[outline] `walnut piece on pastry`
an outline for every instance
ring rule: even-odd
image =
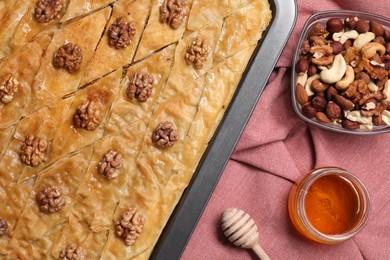
[[[74,73],[80,70],[80,65],[82,61],[83,57],[82,51],[80,47],[76,44],[71,43],[67,43],[60,47],[54,55],[53,59],[53,63],[54,67],[59,68],[63,68],[70,72],[70,73]]]
[[[136,33],[136,29],[134,21],[128,22],[124,16],[122,16],[117,18],[113,24],[109,27],[108,32],[109,40],[109,44],[117,49],[119,49],[127,47],[132,41]]]
[[[59,211],[65,204],[65,200],[64,200],[61,188],[60,188],[56,186],[47,186],[37,193],[36,198],[39,207],[41,211],[47,214],[49,213],[53,213]]]
[[[64,1],[62,0],[38,0],[34,9],[34,16],[36,20],[40,23],[47,23],[59,17],[59,15],[63,9],[64,7]]]
[[[145,218],[144,214],[140,211],[134,208],[130,208],[128,211],[123,214],[120,220],[116,222],[115,227],[116,234],[123,239],[126,246],[130,246],[134,244],[141,233],[145,223]]]
[[[117,177],[119,173],[119,169],[122,167],[123,163],[123,157],[121,153],[117,151],[111,149],[105,154],[104,155],[98,164],[97,169],[100,174],[107,177],[108,179],[112,179]]]
[[[0,221],[0,237],[4,235],[8,227],[8,224],[6,219],[1,218]]]
[[[151,74],[150,74],[143,70],[136,72],[133,77],[130,81],[128,87],[126,91],[127,96],[131,99],[136,99],[140,102],[146,102],[149,97],[152,93],[153,89],[153,84],[157,83],[155,77]]]
[[[61,260],[85,260],[86,258],[86,250],[85,250],[81,247],[75,246],[77,245],[72,244],[63,249],[60,253],[59,258]]]
[[[91,100],[85,100],[83,103],[78,106],[75,113],[73,117],[73,122],[75,127],[79,128],[83,128],[89,131],[92,131],[96,129],[100,122],[99,116],[101,112],[95,101]]]
[[[165,122],[159,124],[153,132],[152,137],[152,141],[159,147],[164,148],[172,146],[178,139],[179,141],[179,133],[174,127],[173,123],[169,121],[165,121]]]
[[[24,163],[31,166],[36,166],[47,160],[47,158],[46,154],[48,145],[47,141],[43,138],[36,137],[32,135],[28,135],[25,139],[24,143],[22,144],[20,157],[23,163]]]
[[[5,104],[11,103],[14,98],[14,96],[18,91],[19,87],[19,83],[17,79],[11,74],[9,73],[4,77],[3,82],[4,83],[0,84],[0,102],[1,102]]]
[[[185,58],[187,65],[193,64],[196,69],[199,69],[203,67],[203,64],[207,59],[210,49],[210,44],[207,40],[197,37],[187,48],[186,55],[185,53]]]
[[[173,29],[177,29],[183,22],[184,18],[188,15],[189,11],[188,6],[186,0],[164,0],[164,1],[160,7],[160,22],[162,23],[166,23]]]

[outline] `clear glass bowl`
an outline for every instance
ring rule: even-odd
[[[368,21],[374,21],[378,22],[383,25],[385,29],[390,29],[390,19],[379,15],[363,12],[347,10],[332,10],[330,11],[320,12],[313,15],[309,17],[304,26],[300,35],[295,53],[292,73],[291,90],[292,102],[294,110],[301,119],[309,123],[324,129],[341,133],[353,134],[362,135],[368,135],[384,133],[390,132],[390,126],[384,125],[376,126],[372,129],[359,129],[353,130],[345,129],[340,125],[329,123],[324,123],[320,122],[314,118],[310,119],[302,114],[301,105],[297,101],[295,91],[296,83],[298,74],[295,71],[295,66],[300,57],[300,49],[302,48],[304,41],[308,39],[308,34],[313,25],[318,22],[324,26],[326,26],[327,19],[334,18],[339,18],[343,20],[350,16],[356,16],[360,19],[364,19]]]

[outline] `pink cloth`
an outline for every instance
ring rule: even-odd
[[[243,134],[183,254],[181,259],[250,259],[254,256],[250,252],[231,245],[224,236],[220,228],[221,213],[227,208],[232,207],[240,208],[249,213],[258,225],[260,236],[260,244],[272,259],[390,259],[390,161],[388,157],[390,153],[390,134],[371,136],[356,136],[334,133],[311,126],[300,120],[293,111],[290,99],[290,82],[292,59],[299,34],[307,18],[316,12],[335,9],[349,9],[365,11],[390,17],[389,0],[368,1],[350,0],[324,0],[320,1],[298,0],[298,19],[295,29]],[[287,208],[288,195],[294,181],[311,169],[329,165],[338,166],[353,172],[365,183],[372,197],[372,214],[368,225],[353,239],[338,245],[320,245],[304,240],[290,226]]]

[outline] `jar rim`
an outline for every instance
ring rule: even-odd
[[[371,202],[370,195],[366,187],[360,179],[350,172],[341,168],[335,167],[322,167],[314,170],[307,174],[307,175],[302,182],[298,193],[297,202],[297,213],[302,223],[310,234],[322,240],[331,243],[338,243],[349,239],[361,231],[368,221],[371,214]],[[341,177],[348,181],[353,187],[355,189],[359,196],[361,207],[361,216],[355,225],[349,230],[342,234],[329,235],[319,231],[312,225],[307,216],[305,206],[306,196],[311,185],[318,179],[328,175],[333,175]]]

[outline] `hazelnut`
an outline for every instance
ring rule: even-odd
[[[354,16],[350,16],[345,19],[345,24],[346,28],[353,30],[355,29],[358,21],[358,17]]]
[[[318,70],[317,66],[313,64],[310,64],[308,71],[308,75],[311,76],[315,75],[316,73],[317,75]]]
[[[348,39],[343,45],[344,49],[346,50],[352,47],[353,44],[352,40]]]
[[[347,119],[343,119],[341,123],[342,127],[346,129],[353,130],[357,129],[359,128],[359,124],[358,122],[354,122]]]
[[[309,103],[305,104],[302,108],[302,111],[303,115],[304,115],[309,118],[311,118],[315,117],[315,116],[317,112],[315,108]]]
[[[373,41],[373,42],[377,42],[383,45],[385,44],[385,39],[381,36],[377,36]]]
[[[326,110],[326,115],[331,119],[336,119],[341,118],[341,110],[340,106],[338,106],[335,102],[331,101],[327,103]]]
[[[341,19],[337,18],[332,18],[327,21],[326,26],[327,31],[329,31],[331,33],[336,33],[341,31],[344,27],[343,21]]]
[[[379,23],[375,21],[370,21],[369,24],[370,27],[370,31],[374,33],[377,36],[382,36],[384,34],[384,30],[383,26]]]
[[[371,79],[369,75],[365,72],[361,71],[362,72],[358,72],[355,76],[355,80],[362,80],[367,84],[369,83]]]
[[[369,23],[365,20],[358,20],[356,26],[356,31],[359,33],[364,33],[369,31],[370,27]]]
[[[385,50],[385,54],[390,54],[390,42],[385,42],[384,44]]]
[[[331,46],[333,50],[333,54],[336,55],[342,52],[343,50],[344,52],[344,48],[343,44],[339,43],[341,42],[336,41],[332,41],[330,44],[330,46]]]
[[[321,112],[325,110],[327,103],[326,99],[324,97],[316,95],[318,96],[314,97],[312,101],[311,100],[312,105],[316,110],[317,112]]]
[[[383,35],[386,42],[390,42],[390,30],[385,30],[384,33],[384,35]]]
[[[337,89],[335,87],[331,86],[326,90],[326,96],[328,101],[329,101],[333,100],[333,96],[337,95],[339,94]]]
[[[378,79],[376,82],[376,84],[379,88],[384,87],[388,79],[386,78],[385,78],[381,80]],[[390,63],[389,64],[390,66]]]
[[[303,58],[300,58],[296,64],[295,69],[295,70],[297,74],[306,72],[307,71],[309,67],[309,63],[307,59],[302,57]]]

